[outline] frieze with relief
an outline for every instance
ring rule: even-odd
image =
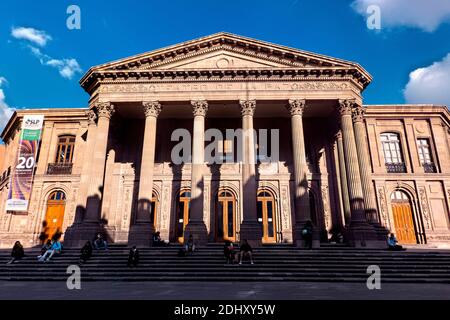
[[[269,90],[276,91],[329,91],[352,90],[357,90],[352,84],[344,81],[313,81],[291,82],[279,81],[281,82],[243,82],[221,83],[163,83],[129,84],[102,84],[99,89],[99,93],[145,93],[168,92],[218,91],[237,91],[246,90],[265,91]]]

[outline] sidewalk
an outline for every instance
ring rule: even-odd
[[[368,290],[364,283],[321,283],[283,282],[260,282],[238,283],[216,282],[142,282],[138,283],[128,282],[88,282],[82,283],[82,290],[67,290],[65,282],[0,282],[0,299],[40,299],[62,300],[79,299],[113,299],[136,300],[146,299],[155,300],[287,300],[335,300],[362,299],[377,300],[382,299],[425,300],[429,299],[450,300],[450,284],[382,284],[381,290]]]

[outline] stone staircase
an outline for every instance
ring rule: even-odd
[[[94,251],[93,257],[85,264],[81,266],[82,280],[87,281],[287,281],[310,282],[356,282],[365,283],[368,277],[366,270],[369,265],[379,265],[382,273],[381,278],[383,283],[450,283],[450,251],[419,250],[402,252],[391,252],[386,250],[364,249],[328,245],[312,250],[299,249],[289,245],[274,245],[266,246],[254,250],[255,264],[251,266],[248,260],[242,265],[226,265],[223,255],[222,245],[211,244],[201,248],[192,256],[178,257],[177,252],[180,247],[175,245],[167,248],[152,248],[140,249],[140,265],[136,268],[127,268],[128,247],[114,245],[107,251]],[[39,249],[27,249],[25,258],[17,264],[5,265],[9,258],[9,250],[0,250],[0,281],[67,281],[66,270],[69,265],[78,264],[79,249],[66,249],[63,254],[46,263],[36,261]]]

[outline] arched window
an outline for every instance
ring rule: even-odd
[[[399,134],[395,133],[381,133],[381,140],[385,161],[387,172],[392,173],[402,173],[406,172],[406,167],[403,158]]]
[[[55,162],[58,164],[65,164],[72,163],[75,144],[75,140],[76,140],[75,136],[67,135],[63,136],[59,136],[58,139],[58,144],[57,149],[56,158]]]
[[[49,196],[48,200],[60,201],[64,201],[66,200],[66,196],[64,192],[62,191],[56,191],[52,193]]]

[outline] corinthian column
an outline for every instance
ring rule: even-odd
[[[203,220],[204,180],[205,163],[204,158],[204,143],[205,119],[208,109],[208,105],[207,101],[197,100],[191,102],[193,109],[194,120],[193,129],[192,155],[191,176],[191,196],[189,214],[189,221],[186,227],[184,237],[186,241],[191,234],[193,234],[195,243],[202,245],[207,243],[207,229]]]
[[[98,222],[100,217],[99,215],[100,211],[102,197],[106,157],[110,120],[114,112],[114,106],[109,102],[105,102],[103,103],[97,103],[95,106],[98,118],[95,143],[95,146],[93,150],[93,160],[91,170],[91,177],[88,190],[88,197],[86,207],[86,211],[85,222]]]
[[[377,238],[374,230],[367,222],[365,215],[364,199],[357,151],[352,119],[352,108],[354,104],[354,101],[348,100],[339,100],[339,109],[343,141],[344,155],[346,168],[350,205],[351,213],[350,232],[349,236],[352,243],[356,246],[363,246],[370,245],[370,241],[376,241]]]
[[[287,108],[291,115],[291,125],[292,135],[293,153],[295,188],[295,217],[294,238],[297,245],[302,245],[303,241],[301,231],[304,226],[306,221],[311,220],[311,216],[308,190],[307,169],[303,125],[303,114],[306,104],[306,100],[289,100]]]
[[[151,213],[153,186],[153,174],[155,154],[157,119],[162,109],[161,105],[158,101],[142,102],[143,109],[145,116],[145,124],[142,155],[140,170],[140,174],[138,200],[138,208],[134,224],[130,229],[129,242],[135,245],[149,245],[151,242],[151,238],[155,231],[155,227],[151,220]]]
[[[350,224],[351,211],[350,206],[348,189],[347,178],[344,153],[342,137],[342,133],[340,130],[336,135],[336,141],[337,145],[338,157],[340,181],[342,193],[342,197],[344,212],[344,220],[346,225]]]
[[[356,143],[357,152],[359,163],[364,201],[366,216],[368,222],[374,223],[378,223],[376,199],[373,188],[371,176],[372,169],[370,163],[368,146],[364,121],[364,110],[360,105],[355,105],[352,110]]]
[[[240,229],[240,236],[241,240],[246,239],[252,246],[260,246],[262,239],[262,232],[261,227],[257,220],[257,185],[256,181],[255,150],[255,141],[253,123],[253,118],[256,107],[256,100],[240,100],[242,119],[242,127],[243,131],[242,146],[242,153],[243,157],[242,170],[243,202],[243,220]]]

